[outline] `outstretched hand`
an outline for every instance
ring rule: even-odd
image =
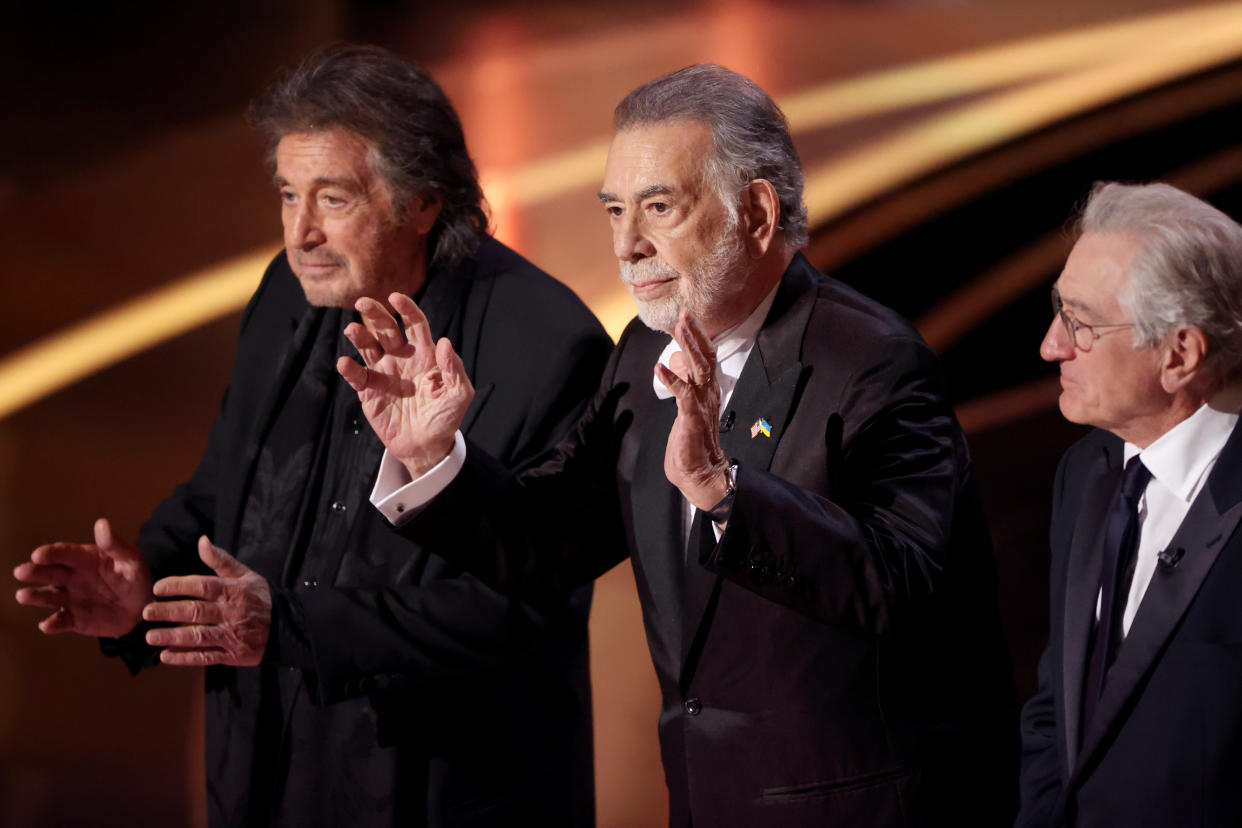
[[[344,332],[362,356],[365,366],[345,356],[337,362],[338,371],[357,393],[365,416],[390,454],[403,463],[416,480],[451,453],[456,432],[475,393],[460,358],[445,337],[433,344],[427,320],[412,299],[398,292],[388,296],[392,306],[400,315],[406,331],[404,340],[393,316],[380,302],[365,296],[355,304],[365,324],[351,323]]]
[[[152,599],[152,577],[148,564],[138,548],[115,537],[108,519],[101,518],[94,523],[95,544],[51,543],[36,548],[28,561],[14,568],[14,578],[29,585],[18,590],[15,597],[19,604],[53,609],[53,613],[40,622],[39,629],[46,634],[73,632],[94,636],[118,637],[130,632],[140,620],[143,606]]]
[[[727,489],[725,473],[729,463],[719,443],[719,423],[720,391],[716,375],[715,353],[709,341],[689,312],[682,309],[672,335],[682,350],[671,359],[672,370],[658,363],[654,366],[658,377],[676,397],[677,414],[667,442],[664,466],[666,476],[691,504],[701,510],[711,509],[725,496]]]
[[[148,621],[172,622],[179,626],[154,628],[146,633],[147,644],[166,648],[159,654],[162,663],[181,666],[202,666],[216,664],[251,666],[259,664],[266,648],[271,624],[271,591],[266,579],[202,536],[198,541],[199,556],[217,575],[167,576],[154,584],[154,595],[161,597],[183,596],[191,600],[151,602],[142,610],[142,617]]]

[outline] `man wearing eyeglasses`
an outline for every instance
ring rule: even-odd
[[[1242,370],[1242,227],[1214,207],[1168,185],[1096,184],[1078,222],[1081,233],[1052,292],[1054,315],[1039,352],[1061,366],[1060,408],[1066,419],[1098,428],[1068,451],[1056,474],[1052,523],[1050,639],[1039,668],[1039,691],[1024,708],[1020,826],[1242,825],[1242,574],[1242,433],[1237,428]]]

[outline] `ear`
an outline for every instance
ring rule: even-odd
[[[442,206],[440,201],[426,201],[416,195],[411,200],[407,219],[421,235],[427,235],[434,225]]]
[[[1173,394],[1195,383],[1203,383],[1209,379],[1204,367],[1208,355],[1209,345],[1206,335],[1196,326],[1186,326],[1171,331],[1166,337],[1160,365],[1160,377],[1162,386],[1166,393]]]
[[[776,234],[780,219],[780,207],[778,195],[772,183],[765,179],[755,179],[750,182],[741,194],[741,218],[749,254],[754,259],[762,258],[768,251]]]

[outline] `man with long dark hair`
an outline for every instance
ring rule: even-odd
[[[366,502],[381,447],[333,365],[350,347],[341,334],[359,296],[399,291],[420,297],[433,336],[447,338],[480,391],[462,429],[510,467],[518,468],[555,441],[581,410],[611,346],[598,323],[570,291],[488,236],[482,196],[456,113],[436,83],[422,70],[377,47],[337,46],[317,53],[274,85],[252,109],[253,122],[269,135],[286,242],[243,315],[237,362],[205,455],[192,478],[156,509],[133,546],[118,539],[105,519],[96,523],[95,544],[50,544],[18,568],[20,602],[56,610],[39,626],[47,633],[70,631],[104,637],[104,648],[132,665],[206,665],[208,807],[212,825],[588,825],[593,823],[593,782],[586,630],[589,591],[534,609],[492,591],[389,529]]]

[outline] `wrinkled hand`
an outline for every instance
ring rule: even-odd
[[[94,523],[95,544],[59,543],[46,544],[35,549],[29,560],[13,569],[17,581],[32,585],[17,590],[16,599],[19,604],[54,609],[54,613],[40,622],[39,629],[46,634],[73,632],[93,636],[118,637],[130,632],[140,620],[143,606],[152,599],[152,576],[146,560],[136,547],[115,537],[108,520],[101,518]]]
[[[707,338],[689,312],[683,309],[672,334],[682,349],[670,360],[673,371],[657,362],[655,369],[658,377],[676,397],[677,414],[667,442],[664,466],[666,476],[688,501],[701,510],[711,509],[725,496],[727,489],[725,473],[729,463],[719,443],[719,420],[720,392],[716,376],[715,353]]]
[[[407,338],[403,340],[394,318],[378,301],[364,296],[355,305],[365,324],[351,323],[344,332],[362,356],[366,367],[345,356],[336,363],[339,373],[356,390],[365,416],[391,455],[403,463],[415,480],[445,458],[453,448],[455,436],[474,394],[461,360],[445,337],[433,344],[427,320],[412,299],[395,292],[388,299],[403,321]]]
[[[202,536],[198,545],[200,558],[218,575],[175,576],[164,578],[154,584],[155,596],[183,596],[193,599],[148,603],[141,615],[145,620],[173,622],[179,626],[150,629],[146,635],[148,645],[167,648],[160,653],[162,663],[180,666],[200,666],[218,664],[237,666],[253,666],[260,663],[267,644],[271,622],[271,594],[268,581]]]

